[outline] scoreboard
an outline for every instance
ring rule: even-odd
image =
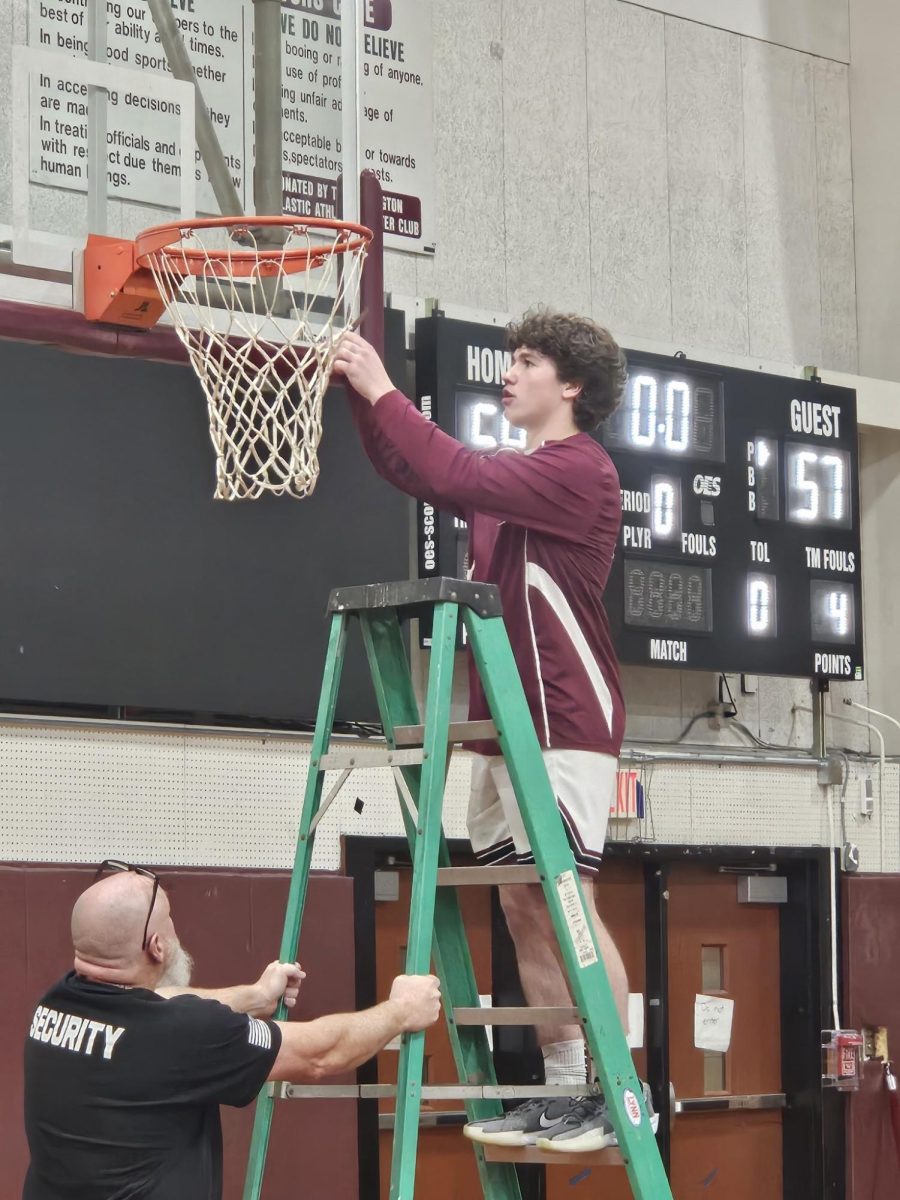
[[[619,545],[604,597],[617,654],[623,663],[773,675],[861,680],[863,669],[856,392],[814,382],[628,351],[628,381],[620,407],[595,435],[611,456],[621,480],[622,522]],[[503,328],[431,316],[416,323],[416,373],[418,406],[446,431],[471,448],[524,447],[524,433],[508,425],[500,401],[503,372],[508,362]],[[418,504],[419,576],[466,574],[467,531],[463,522]]]

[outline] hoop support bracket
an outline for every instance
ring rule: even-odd
[[[82,266],[84,315],[88,320],[145,329],[153,327],[164,313],[166,307],[149,269],[138,266],[135,259],[135,244],[132,240],[91,234],[87,239]]]

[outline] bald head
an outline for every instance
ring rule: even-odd
[[[150,879],[129,871],[108,876],[87,889],[77,900],[73,909],[71,928],[77,970],[81,973],[126,979],[136,973],[143,975],[147,967],[153,967],[155,939],[151,935],[163,931],[169,919],[169,902],[163,890],[158,889],[150,919],[147,948],[142,950],[142,942],[153,893],[153,884]]]

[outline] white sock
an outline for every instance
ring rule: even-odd
[[[587,1082],[586,1047],[582,1038],[548,1044],[542,1048],[545,1071],[545,1080],[547,1084],[554,1084],[575,1086]]]

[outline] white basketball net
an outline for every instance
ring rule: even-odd
[[[178,334],[188,352],[207,399],[211,438],[217,455],[215,498],[230,500],[261,497],[265,492],[302,498],[314,492],[319,472],[317,452],[322,432],[322,404],[337,349],[354,320],[365,253],[365,242],[336,253],[339,242],[349,240],[347,230],[290,225],[274,227],[277,242],[262,240],[267,234],[248,217],[246,225],[182,229],[179,241],[145,257]],[[313,252],[299,271],[289,258],[291,251],[302,248]],[[241,267],[249,251],[262,255],[249,274]]]

